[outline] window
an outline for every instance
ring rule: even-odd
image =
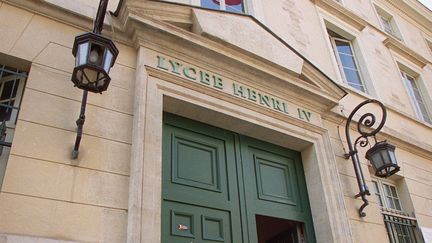
[[[432,122],[428,111],[425,102],[425,100],[421,91],[419,88],[417,80],[411,75],[404,71],[401,71],[401,75],[407,89],[410,98],[414,108],[416,115],[422,120],[431,124],[432,124]]]
[[[15,125],[18,111],[20,103],[21,95],[23,90],[26,74],[20,70],[5,66],[6,65],[0,65],[0,122],[9,122]]]
[[[26,73],[15,68],[0,64],[0,187],[1,187],[5,171],[14,130],[25,83]]]
[[[404,243],[419,242],[419,236],[417,226],[417,222],[414,217],[410,217],[407,213],[403,212],[396,186],[387,183],[379,180],[372,180],[373,185],[374,193],[377,197],[378,203],[381,206],[383,218],[389,238],[391,243]]]
[[[378,200],[379,205],[383,208],[400,211],[402,211],[402,210],[399,197],[395,186],[379,181],[372,181],[374,185],[374,192]]]
[[[394,32],[391,22],[392,19],[384,16],[382,15],[380,15],[380,19],[381,23],[383,26],[384,30],[388,33],[392,35],[394,35]]]
[[[341,74],[343,78],[348,84],[356,89],[361,91],[366,92],[365,86],[362,79],[358,66],[357,62],[351,41],[339,35],[331,30],[327,30],[329,34],[333,49]]]
[[[377,6],[375,6],[383,30],[387,33],[400,40],[402,39],[401,36],[401,35],[398,29],[395,21],[392,15],[391,15],[387,12],[381,8]]]
[[[426,40],[429,50],[431,53],[432,55],[432,41]]]
[[[382,199],[381,191],[377,181],[372,181],[374,185],[374,191],[376,196],[378,200],[378,204],[382,207],[384,206]]]
[[[211,9],[222,10],[230,12],[240,13],[244,13],[244,7],[243,0],[201,0],[200,2],[200,6]]]
[[[399,198],[395,186],[393,186],[386,184],[383,183],[385,202],[385,203],[387,207],[388,208],[400,211],[402,210],[401,207]]]
[[[419,236],[417,236],[417,226],[416,219],[407,216],[399,215],[401,216],[388,213],[383,212],[384,221],[389,238],[391,243],[401,243],[422,242],[418,240]]]

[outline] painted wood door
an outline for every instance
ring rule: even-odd
[[[164,114],[163,143],[163,168],[162,241],[168,243],[244,242],[240,233],[242,228],[240,216],[237,181],[237,166],[234,148],[234,133],[168,114]]]
[[[262,215],[293,220],[304,223],[308,236],[308,242],[315,242],[301,161],[299,153],[237,134],[229,131],[211,126],[170,114],[164,114],[163,136],[162,195],[162,243],[208,243],[213,242],[258,243],[255,216]]]
[[[312,220],[306,186],[300,153],[271,144],[244,136],[240,136],[241,164],[243,175],[245,200],[245,204],[247,208],[246,217],[249,232],[253,232],[257,230],[256,219],[256,215],[269,216],[269,217],[280,218],[303,223],[306,231],[306,242],[315,242],[315,239]],[[257,234],[251,233],[247,242],[258,242]]]

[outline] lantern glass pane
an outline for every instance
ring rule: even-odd
[[[371,157],[371,162],[373,166],[377,169],[381,167],[384,164],[380,153],[379,152],[375,152]]]
[[[382,154],[383,160],[383,164],[391,164],[391,159],[390,157],[387,149],[383,150],[381,150],[380,153]]]
[[[85,64],[87,59],[88,49],[89,44],[87,41],[86,43],[80,44],[78,50],[76,57],[76,66],[79,66]]]
[[[397,163],[394,151],[393,150],[389,150],[389,154],[391,161],[392,164],[397,164]]]
[[[89,83],[95,83],[93,82],[97,81],[99,72],[96,71],[91,69],[84,69],[84,71],[85,75],[88,80]]]
[[[76,73],[76,78],[79,83],[80,83],[84,82],[82,81],[87,79],[84,78],[83,80],[83,72],[82,70],[78,70]]]
[[[100,79],[97,83],[97,87],[100,88],[104,86],[105,82],[105,78]]]
[[[99,67],[102,67],[103,57],[105,48],[104,47],[94,43],[92,43],[90,52],[89,57],[88,59],[90,64],[95,65]]]
[[[104,62],[104,67],[103,67],[107,74],[108,72],[109,74],[109,71],[111,67],[113,56],[113,54],[108,50],[107,50]]]

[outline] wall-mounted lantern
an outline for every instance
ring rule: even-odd
[[[83,127],[85,120],[85,113],[88,91],[97,93],[101,93],[107,89],[110,81],[109,72],[115,61],[119,52],[114,43],[109,39],[101,35],[105,15],[109,0],[100,0],[98,9],[92,32],[87,33],[77,36],[75,40],[72,52],[76,60],[71,80],[75,85],[77,87],[84,90],[82,99],[80,116],[76,122],[77,126],[77,135],[73,151],[72,152],[72,158],[75,159],[78,157],[78,151],[82,135]]]
[[[372,148],[368,150],[365,157],[370,161],[374,169],[376,176],[383,178],[388,177],[398,172],[400,168],[397,164],[395,153],[395,146],[390,144],[386,141],[382,141],[375,144]]]
[[[107,89],[110,81],[109,72],[115,61],[118,54],[118,50],[114,44],[110,39],[94,33],[89,32],[76,37],[75,40],[72,52],[76,59],[76,64],[72,76],[72,81],[78,88],[97,93],[101,93]]]
[[[365,217],[366,215],[363,211],[368,204],[368,200],[366,199],[366,195],[371,195],[365,181],[358,155],[357,144],[361,147],[365,147],[370,144],[368,137],[373,137],[376,144],[366,152],[366,157],[371,163],[375,171],[375,175],[379,177],[388,177],[394,174],[400,170],[400,168],[397,164],[395,153],[395,146],[383,141],[378,142],[375,135],[382,129],[385,123],[387,114],[386,109],[382,103],[372,98],[361,103],[356,107],[354,109],[348,117],[345,129],[346,137],[349,151],[344,157],[348,159],[351,156],[353,164],[360,192],[355,196],[356,198],[361,197],[364,203],[359,210],[360,217]],[[360,108],[371,103],[375,103],[379,105],[382,111],[382,118],[377,128],[372,129],[376,122],[376,117],[371,113],[362,114],[357,124],[357,131],[361,134],[355,141],[353,147],[350,136],[350,126],[353,117]]]

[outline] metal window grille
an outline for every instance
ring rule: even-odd
[[[6,136],[7,128],[11,125],[15,124],[18,113],[25,80],[27,73],[18,69],[9,67],[5,65],[0,65],[0,155],[4,146],[11,147],[11,141],[6,141]]]
[[[419,239],[416,219],[408,216],[408,215],[400,213],[399,214],[389,211],[384,211],[382,212],[384,219],[384,221],[389,238],[391,243],[420,243],[425,241]]]

